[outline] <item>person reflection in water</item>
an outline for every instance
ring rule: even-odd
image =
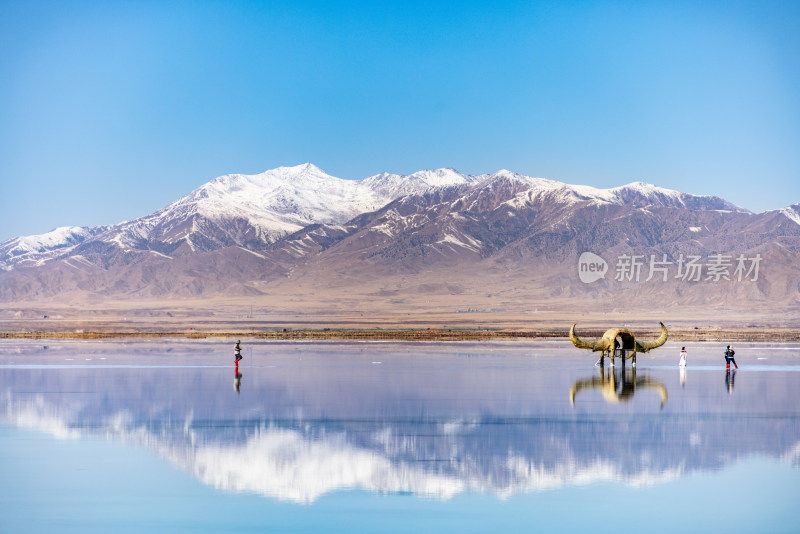
[[[234,389],[238,395],[240,392],[242,374],[239,372],[238,363],[238,359],[235,363],[235,368]]]
[[[733,394],[734,384],[736,373],[736,368],[731,373],[730,369],[726,369],[726,373],[725,382],[727,391],[731,395]]]

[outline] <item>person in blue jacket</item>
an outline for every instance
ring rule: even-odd
[[[728,345],[724,354],[726,362],[726,369],[730,369],[730,365],[732,362],[736,370],[738,366],[736,363],[734,358],[735,352],[731,345]]]

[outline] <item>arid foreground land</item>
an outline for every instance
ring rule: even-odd
[[[557,310],[532,310],[525,312],[509,312],[481,309],[409,311],[391,314],[365,310],[350,313],[341,311],[292,312],[247,306],[244,302],[218,302],[211,308],[200,303],[183,302],[175,306],[155,302],[137,309],[121,308],[57,307],[22,310],[7,309],[0,311],[0,339],[51,338],[96,339],[114,337],[243,337],[282,340],[477,340],[527,338],[566,338],[572,324],[577,323],[577,333],[584,338],[599,337],[607,327],[624,326],[643,338],[659,336],[658,321],[664,321],[672,340],[732,340],[799,341],[800,327],[787,317],[761,315],[757,320],[742,313],[726,310],[711,317],[687,316],[670,310],[643,312],[634,314],[617,311],[603,312],[577,309],[572,312]]]

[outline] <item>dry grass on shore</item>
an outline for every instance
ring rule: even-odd
[[[68,339],[83,340],[153,338],[218,339],[243,338],[281,341],[304,340],[354,340],[359,341],[382,340],[409,341],[469,341],[523,339],[568,339],[568,332],[558,328],[537,330],[483,329],[325,329],[288,329],[253,331],[243,330],[221,331],[184,331],[166,332],[140,331],[136,332],[94,331],[61,332],[29,331],[0,332],[0,339]],[[669,331],[669,338],[674,341],[746,341],[789,342],[800,341],[800,331],[785,329],[688,329],[680,328]],[[580,332],[582,339],[600,338],[604,330],[587,329]],[[636,336],[645,339],[658,336],[660,331],[636,331]]]

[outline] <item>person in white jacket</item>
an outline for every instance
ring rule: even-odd
[[[685,347],[682,347],[681,351],[680,352],[680,357],[679,366],[684,368],[687,364],[687,353]]]

